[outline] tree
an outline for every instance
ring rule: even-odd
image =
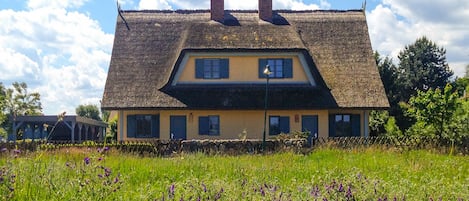
[[[407,114],[415,118],[418,122],[413,126],[418,126],[420,129],[415,129],[419,134],[436,135],[431,137],[435,137],[439,139],[452,135],[451,123],[455,116],[456,111],[460,108],[461,104],[459,100],[459,96],[454,92],[451,85],[447,84],[443,90],[439,89],[430,89],[427,91],[418,91],[417,95],[410,98],[408,105],[406,106],[407,110]],[[430,133],[422,132],[422,128],[429,128],[434,129],[435,133]]]
[[[397,119],[402,119],[403,113],[399,105],[400,99],[401,88],[398,81],[399,73],[398,69],[390,57],[386,57],[382,58],[378,52],[375,52],[374,55],[375,59],[381,79],[383,83],[388,100],[390,104],[389,112],[387,111],[374,111],[370,112],[370,135],[375,136],[385,133],[385,125],[388,120],[389,116],[396,116],[401,117]]]
[[[15,82],[12,84],[13,88],[7,89],[5,95],[6,96],[5,103],[5,107],[7,111],[7,114],[15,118],[22,115],[40,115],[42,112],[42,108],[40,100],[40,94],[36,92],[30,94],[27,89],[27,84],[23,82],[19,83]]]
[[[462,97],[469,92],[465,89],[469,86],[469,77],[463,77],[461,78],[456,78],[453,83],[452,81],[453,89],[456,93],[457,92],[460,97]]]
[[[5,137],[6,137],[6,131],[3,126],[7,119],[7,116],[5,112],[6,100],[6,88],[2,85],[4,84],[0,82],[0,127],[0,136]]]
[[[79,105],[76,109],[76,113],[78,116],[90,118],[99,121],[101,121],[100,115],[100,111],[97,106],[92,104],[87,104],[89,105]]]
[[[449,68],[446,58],[446,49],[439,47],[434,43],[425,37],[418,38],[414,44],[406,46],[404,50],[399,53],[398,57],[400,61],[399,68],[399,82],[402,86],[401,101],[407,102],[411,96],[415,95],[418,90],[423,91],[430,89],[435,89],[439,88],[443,89],[448,82],[453,73]]]
[[[11,123],[8,119],[16,119],[17,116],[28,115],[39,115],[42,113],[42,109],[40,99],[40,94],[36,92],[32,93],[28,93],[27,84],[23,82],[14,82],[12,85],[13,88],[6,88],[0,83],[0,110],[1,108],[0,121],[3,132],[3,136],[5,136],[7,132],[10,133],[12,132]],[[3,117],[3,121],[1,120]]]

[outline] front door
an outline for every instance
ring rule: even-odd
[[[170,116],[170,139],[186,140],[186,116]]]
[[[318,116],[316,115],[303,115],[302,118],[302,132],[309,132],[308,139],[309,144],[311,145],[312,141],[312,138],[317,138],[318,136]]]

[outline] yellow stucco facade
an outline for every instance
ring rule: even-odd
[[[154,138],[127,138],[127,126],[128,124],[126,116],[130,115],[159,115],[159,139],[170,139],[170,116],[182,116],[186,117],[186,139],[240,139],[244,131],[246,139],[262,139],[263,131],[264,111],[260,110],[229,110],[225,111],[215,110],[142,110],[138,111],[120,111],[119,121],[122,123],[118,127],[118,135],[117,137],[119,141],[140,140],[146,140]],[[274,110],[267,112],[267,116],[285,116],[289,117],[290,132],[302,131],[302,117],[306,115],[316,115],[318,118],[318,137],[329,137],[329,114],[360,114],[361,136],[365,136],[367,131],[365,127],[368,121],[364,118],[369,112],[356,110],[343,111],[313,110]],[[199,134],[199,116],[215,115],[219,116],[220,126],[220,134],[212,136]],[[267,134],[267,139],[276,137]],[[269,132],[267,125],[267,133]]]
[[[302,54],[295,52],[288,52],[284,53],[189,53],[185,55],[176,72],[171,85],[186,84],[236,84],[253,83],[262,84],[266,82],[266,78],[259,78],[259,65],[261,59],[291,59],[291,77],[287,77],[276,79],[271,79],[271,83],[284,84],[311,84],[312,87],[316,84]],[[171,123],[171,118],[176,116],[184,118],[184,125],[177,124],[185,128],[184,139],[238,139],[242,138],[253,139],[262,139],[264,127],[264,110],[202,110],[180,109],[178,110],[166,109],[160,110],[120,110],[117,112],[119,117],[117,139],[121,141],[154,139],[155,137],[138,138],[138,135],[129,137],[128,130],[128,116],[143,115],[152,116],[157,116],[158,120],[157,127],[159,139],[167,140],[172,138]],[[321,110],[268,110],[266,128],[267,138],[274,138],[276,135],[269,136],[269,116],[275,116],[288,117],[290,133],[302,131],[302,117],[311,116],[317,117],[317,137],[329,137],[329,114],[360,114],[360,136],[368,136],[368,111],[364,110],[349,110],[343,109],[331,110],[323,109]],[[196,59],[228,59],[229,75],[227,78],[215,79],[206,79],[196,78]],[[219,134],[215,135],[199,134],[199,117],[217,116],[219,123]],[[151,126],[152,133],[157,128]]]

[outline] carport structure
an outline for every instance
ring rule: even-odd
[[[12,120],[12,128],[13,132],[9,134],[8,140],[10,141],[30,139],[34,140],[39,139],[43,140],[62,141],[81,142],[90,140],[95,141],[103,141],[106,130],[107,124],[104,122],[74,115],[69,115],[61,117],[50,115],[52,116],[19,116]]]

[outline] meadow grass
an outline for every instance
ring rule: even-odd
[[[431,199],[454,200],[469,200],[469,156],[449,156],[422,150],[404,152],[371,148],[347,150],[327,148],[317,149],[306,155],[288,152],[268,155],[208,156],[200,153],[179,155],[172,157],[146,157],[112,150],[79,148],[64,148],[54,151],[42,151],[31,153],[3,152],[0,161],[0,199],[5,200],[381,200],[427,200]]]

